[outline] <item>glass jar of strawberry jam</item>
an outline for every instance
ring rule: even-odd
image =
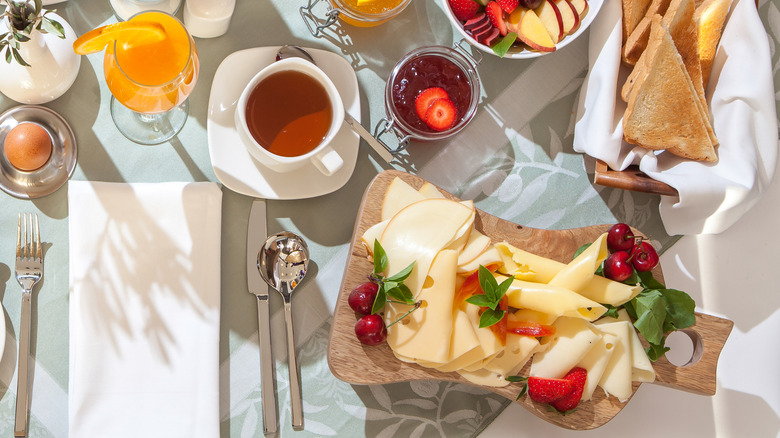
[[[334,24],[339,19],[348,24],[359,27],[370,27],[379,25],[398,15],[410,4],[412,0],[374,0],[370,1],[352,0],[327,0],[328,7],[325,13],[325,18],[320,18],[313,10],[314,6],[322,0],[309,0],[307,6],[300,7],[301,15],[310,32],[316,37],[322,36],[323,30]]]
[[[393,132],[398,140],[398,147],[394,149],[387,147],[392,152],[396,152],[406,147],[412,140],[424,142],[443,140],[460,132],[473,118],[477,110],[481,89],[480,81],[474,60],[455,49],[444,46],[428,46],[414,50],[402,58],[395,66],[387,82],[385,92],[385,106],[387,117],[379,122],[374,131],[374,137],[379,138],[386,133]],[[427,90],[442,88],[453,105],[447,111],[455,110],[454,119],[449,127],[443,129],[439,126],[433,127],[421,117],[417,105],[418,97]]]

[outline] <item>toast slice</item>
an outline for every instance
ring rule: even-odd
[[[650,4],[651,0],[622,0],[623,22],[622,43],[624,45],[628,37],[633,31],[644,16]]]
[[[637,78],[629,96],[627,108],[623,118],[624,139],[630,143],[654,150],[664,149],[673,154],[689,159],[713,162],[718,160],[715,149],[708,132],[709,119],[702,113],[699,99],[686,68],[670,34],[660,15],[656,15],[651,24],[650,44],[644,54],[646,65]]]
[[[653,16],[657,14],[664,15],[669,6],[671,0],[652,0],[645,15],[640,21],[630,35],[629,35],[623,48],[623,62],[627,65],[631,66],[635,65],[647,46],[650,32],[650,26]]]
[[[694,18],[697,23],[698,28],[699,52],[701,66],[703,86],[706,89],[709,79],[713,63],[722,33],[725,22],[732,4],[732,0],[704,0],[695,10]]]

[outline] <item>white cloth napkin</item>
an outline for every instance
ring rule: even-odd
[[[221,190],[215,183],[145,183],[135,184],[71,181],[68,187],[70,288],[69,319],[69,438],[219,437],[219,357]]]
[[[777,162],[778,132],[773,76],[768,38],[753,0],[735,0],[714,63],[707,93],[715,132],[720,142],[717,152],[720,160],[714,165],[681,159],[668,153],[656,153],[622,141],[622,117],[626,107],[618,94],[630,69],[620,66],[621,20],[621,1],[610,1],[605,3],[591,28],[589,47],[590,70],[580,95],[573,149],[604,161],[613,169],[622,170],[632,164],[638,164],[640,169],[648,175],[677,189],[679,197],[662,196],[659,211],[668,234],[712,234],[724,231],[754,205],[773,176]]]

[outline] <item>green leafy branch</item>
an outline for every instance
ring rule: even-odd
[[[478,276],[479,284],[484,294],[476,294],[466,299],[466,302],[485,308],[480,317],[479,328],[488,327],[497,323],[503,318],[506,312],[498,307],[503,297],[506,293],[514,278],[509,277],[499,285],[492,273],[481,264],[478,269]]]
[[[65,29],[58,21],[45,16],[53,11],[42,9],[42,0],[35,0],[32,5],[25,0],[18,1],[14,0],[0,0],[0,3],[6,3],[6,8],[0,18],[5,19],[8,28],[7,32],[0,34],[0,55],[5,52],[4,58],[8,64],[13,59],[21,65],[27,67],[31,67],[20,54],[21,43],[30,41],[32,32],[37,31],[45,34],[50,33],[62,39],[65,39]]]
[[[388,301],[402,303],[416,306],[407,314],[420,307],[420,304],[415,302],[414,298],[409,288],[404,283],[411,273],[416,262],[413,262],[405,268],[399,272],[386,278],[381,274],[387,269],[388,263],[388,259],[385,251],[377,239],[374,243],[373,261],[374,269],[369,279],[379,285],[379,287],[372,308],[372,313],[376,313],[380,312]]]

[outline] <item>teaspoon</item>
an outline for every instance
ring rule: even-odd
[[[352,130],[368,143],[380,156],[384,160],[389,163],[393,160],[393,155],[381,144],[358,122],[345,110],[344,115],[345,122],[350,126]],[[276,61],[289,58],[301,58],[310,62],[316,65],[316,63],[311,55],[307,51],[300,47],[292,45],[283,45],[278,51],[276,57]]]

